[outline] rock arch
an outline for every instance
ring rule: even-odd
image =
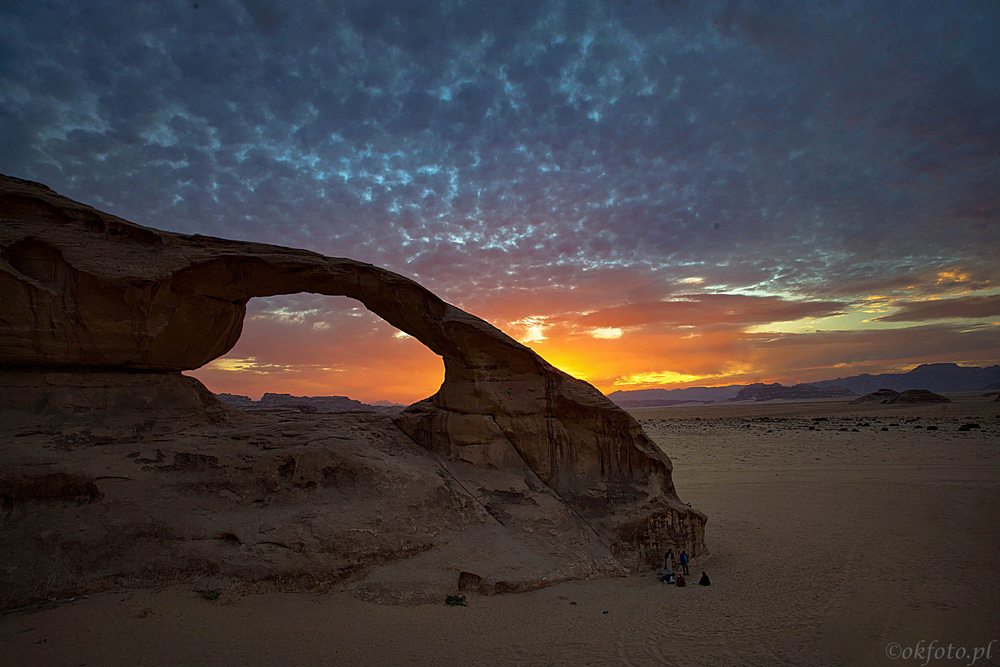
[[[4,253],[0,262],[0,366],[29,371],[139,372],[173,374],[195,369],[227,352],[238,341],[249,298],[306,292],[351,297],[402,331],[410,334],[444,359],[445,377],[436,394],[407,408],[395,421],[413,439],[442,457],[486,469],[531,471],[588,522],[615,552],[634,567],[655,565],[665,545],[702,552],[705,516],[681,504],[673,487],[670,460],[644,433],[638,423],[588,383],[572,378],[490,324],[446,302],[412,280],[373,265],[283,247],[172,233],[142,227],[62,197],[41,185],[4,176],[0,181],[0,246]]]

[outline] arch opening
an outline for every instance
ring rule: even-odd
[[[248,303],[242,331],[236,345],[226,354],[187,374],[197,378],[213,392],[247,396],[256,401],[265,393],[290,394],[294,396],[344,396],[370,404],[389,403],[407,405],[431,396],[441,387],[444,377],[443,359],[416,339],[395,327],[351,297],[300,293],[296,294],[252,298]]]

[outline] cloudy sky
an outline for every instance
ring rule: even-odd
[[[554,363],[604,390],[823,379],[944,360],[985,366],[1000,361],[1000,6],[995,0],[902,1],[582,0],[266,2],[262,0],[36,1],[0,5],[0,172],[45,183],[63,194],[150,227],[280,244],[370,262],[412,277],[451,302],[494,323]],[[212,389],[259,396],[264,390],[410,402],[433,393],[443,375],[440,359],[348,299],[301,295],[251,301],[243,338],[229,355],[194,373]]]

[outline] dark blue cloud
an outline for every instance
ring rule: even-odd
[[[1000,97],[1000,10],[995,2],[687,2],[683,0],[462,2],[297,2],[202,0],[196,3],[19,2],[0,9],[0,171],[44,182],[68,195],[154,227],[293,245],[374,262],[413,275],[456,299],[471,289],[548,287],[554,265],[574,276],[604,266],[652,274],[666,288],[682,277],[702,275],[705,287],[829,297],[952,266],[981,276],[995,270]]]

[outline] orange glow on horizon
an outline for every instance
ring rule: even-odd
[[[563,371],[588,382],[606,394],[618,390],[747,384],[754,382],[808,382],[863,373],[901,372],[919,364],[945,361],[978,365],[997,363],[995,353],[1000,327],[993,317],[961,329],[932,326],[922,323],[874,327],[861,314],[882,313],[902,301],[892,293],[860,296],[837,309],[837,304],[724,295],[699,301],[697,295],[686,295],[683,301],[652,301],[650,310],[644,311],[641,303],[598,305],[568,313],[558,311],[562,294],[553,291],[549,310],[539,298],[526,305],[531,315],[509,312],[489,320]],[[249,316],[241,339],[229,354],[191,373],[216,393],[234,393],[257,399],[266,391],[304,396],[341,395],[365,402],[389,401],[407,405],[436,393],[443,379],[443,360],[417,341],[356,306],[329,313],[299,302],[291,306],[269,308]],[[789,323],[789,318],[811,315],[802,320],[810,323],[808,329],[759,327],[756,322]]]

